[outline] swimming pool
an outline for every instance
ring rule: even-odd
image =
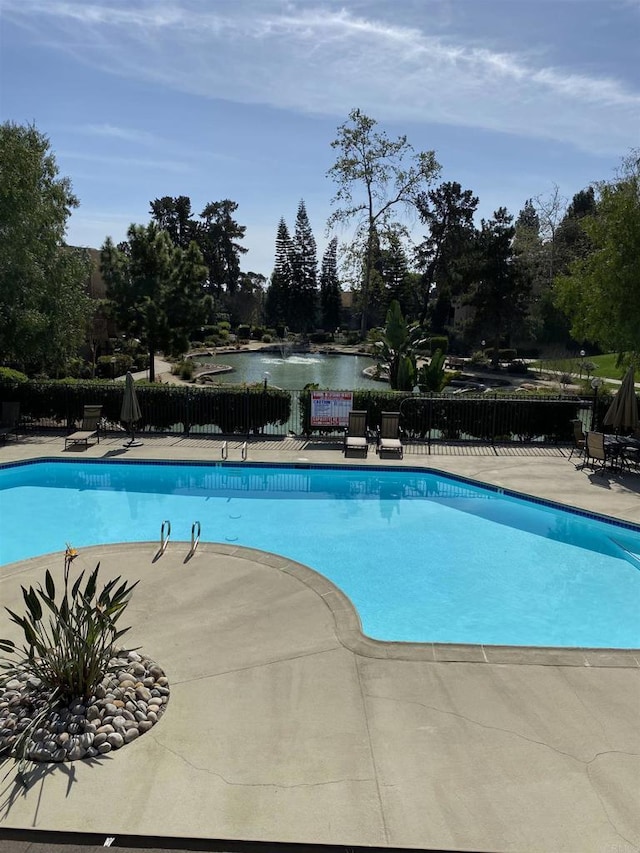
[[[0,467],[0,564],[64,549],[66,541],[78,548],[107,542],[158,541],[162,521],[171,520],[173,540],[189,540],[193,521],[200,521],[203,541],[226,542],[278,553],[323,573],[349,596],[360,616],[364,633],[376,639],[397,641],[617,648],[640,647],[640,529],[611,523],[429,471],[391,468],[252,466],[49,460]]]

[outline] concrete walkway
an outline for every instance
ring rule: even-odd
[[[635,655],[566,662],[549,651],[534,664],[435,660],[431,652],[396,654],[397,644],[375,644],[358,637],[356,616],[347,599],[326,579],[284,558],[222,544],[204,543],[186,563],[187,543],[173,542],[156,562],[157,543],[84,548],[74,566],[91,570],[99,559],[105,575],[122,574],[141,581],[124,620],[133,626],[131,641],[162,664],[171,682],[171,700],[160,723],[138,740],[104,759],[36,769],[27,792],[7,780],[0,787],[0,827],[118,834],[501,851],[640,851],[640,659]],[[576,470],[559,448],[457,449],[442,447],[437,455],[412,445],[401,464],[447,470],[638,521],[640,475],[604,476]],[[64,451],[62,436],[31,436],[0,449],[0,460],[49,457],[122,458],[122,439],[106,439],[86,450]],[[143,436],[144,446],[124,451],[125,458],[220,460],[221,440]],[[249,446],[249,461],[337,462],[343,459],[339,446],[293,440],[257,440]],[[0,602],[21,609],[20,584],[33,583],[61,559],[47,556],[0,568]],[[0,636],[12,635],[7,614],[0,614]],[[231,458],[239,457],[239,442],[232,442]],[[372,450],[364,465],[380,463]]]

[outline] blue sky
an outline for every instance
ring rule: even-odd
[[[479,215],[487,217],[501,204],[516,215],[528,197],[549,196],[556,185],[566,198],[595,181],[613,178],[622,158],[640,143],[640,0],[243,0],[0,0],[0,119],[34,124],[49,137],[62,175],[69,176],[81,204],[69,220],[68,243],[99,247],[108,234],[119,242],[132,222],[148,223],[150,200],[165,195],[189,195],[196,214],[209,202],[229,197],[238,203],[237,220],[246,227],[244,269],[271,274],[276,228],[282,215],[292,229],[299,200],[304,198],[321,255],[327,240],[325,229],[335,188],[326,175],[336,155],[329,145],[354,106],[371,116],[391,138],[404,133],[416,150],[434,150],[442,168],[440,180],[456,180],[480,197]]]

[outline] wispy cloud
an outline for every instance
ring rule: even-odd
[[[344,9],[329,0],[317,3],[274,0],[238,0],[232,3],[203,3],[187,0],[133,0],[125,7],[112,0],[91,3],[80,0],[4,0],[4,14],[13,22],[37,29],[38,37],[108,72],[155,83],[197,95],[343,117],[355,104],[381,120],[432,122],[493,130],[567,142],[597,153],[625,151],[636,139],[640,93],[612,76],[596,76],[543,64],[544,45],[534,45],[525,53],[469,42],[452,32],[445,36],[428,32],[428,15],[421,16],[421,25],[404,26],[381,17],[363,3]]]
[[[77,161],[83,161],[106,164],[112,167],[138,169],[144,168],[153,171],[159,170],[176,173],[186,173],[192,170],[190,165],[184,159],[168,160],[161,160],[141,157],[118,156],[110,154],[104,154],[66,150],[62,149],[58,152],[58,156],[70,162]]]
[[[122,140],[124,142],[133,143],[141,145],[154,145],[160,142],[158,138],[149,132],[133,128],[119,127],[106,123],[104,124],[91,124],[82,126],[78,128],[79,132],[92,136],[110,139]]]

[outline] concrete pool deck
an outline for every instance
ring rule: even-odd
[[[391,658],[382,648],[354,645],[343,632],[350,605],[328,581],[286,559],[228,545],[203,543],[187,563],[188,543],[171,541],[164,555],[154,562],[159,543],[83,548],[75,565],[92,569],[100,559],[104,574],[141,578],[124,621],[133,626],[130,640],[163,665],[171,681],[171,701],[161,722],[140,739],[102,760],[36,770],[29,791],[17,789],[10,778],[0,785],[0,827],[118,834],[496,851],[640,851],[640,660],[632,653],[612,653],[609,659],[569,666],[550,651],[533,664]],[[635,522],[640,521],[640,475],[578,472],[562,448],[431,448],[410,444],[403,460],[352,457],[349,463],[416,466],[450,472]],[[0,448],[0,462],[44,457],[220,461],[221,439],[142,436],[143,446],[124,450],[122,437],[104,439],[87,450],[63,450],[63,436],[27,436]],[[248,444],[248,462],[343,463],[340,445],[295,439],[257,439]],[[7,606],[21,607],[20,585],[35,581],[60,558],[43,557],[0,568],[0,601]],[[0,615],[0,636],[14,635],[4,609]],[[229,442],[229,461],[239,461],[242,441]]]

